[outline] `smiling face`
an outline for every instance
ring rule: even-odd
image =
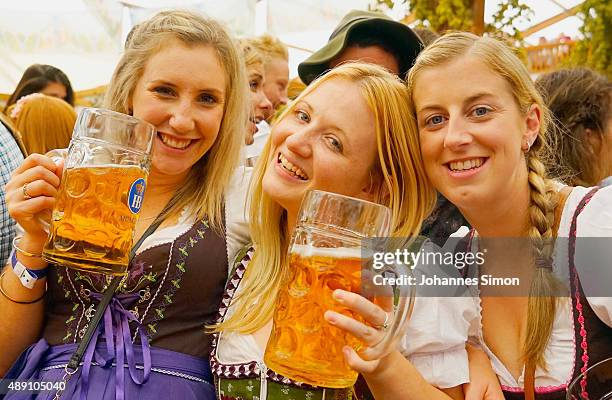
[[[256,63],[248,67],[248,75],[251,99],[251,112],[247,131],[246,144],[248,145],[253,143],[253,136],[257,131],[257,124],[263,120],[267,119],[272,113],[272,105],[266,96],[263,89],[264,80],[263,75],[263,65],[260,63]]]
[[[316,189],[328,191],[368,200],[372,200],[372,180],[376,151],[375,121],[370,108],[367,104],[358,85],[347,80],[335,78],[326,81],[293,105],[291,110],[274,127],[271,134],[272,158],[266,169],[263,179],[263,189],[265,193],[287,210],[289,218],[296,216],[303,197],[307,191]]]
[[[226,73],[212,47],[203,45],[187,46],[178,40],[174,40],[150,57],[133,92],[130,107],[133,111],[133,115],[153,124],[158,131],[153,149],[152,174],[177,177],[186,176],[190,169],[213,145],[218,135],[224,112]]]
[[[494,204],[501,198],[508,198],[527,185],[527,168],[524,152],[526,143],[533,144],[539,129],[539,108],[532,106],[526,116],[519,108],[509,84],[485,64],[473,56],[465,56],[446,64],[421,70],[414,85],[413,98],[416,110],[422,154],[428,176],[436,189],[460,208],[481,207]]]

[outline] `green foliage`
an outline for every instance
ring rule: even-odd
[[[581,9],[578,15],[584,19],[584,23],[580,30],[584,38],[575,45],[569,61],[572,66],[586,66],[595,69],[612,79],[612,3],[608,0],[586,0],[582,5]]]
[[[487,24],[485,31],[491,34],[495,34],[497,32],[502,32],[510,38],[520,41],[522,40],[521,33],[516,27],[516,22],[522,20],[530,21],[533,15],[533,10],[525,4],[522,4],[520,0],[506,0],[506,1],[498,4],[498,8],[493,15],[493,21],[491,24]]]
[[[455,30],[470,31],[473,24],[473,0],[410,0],[409,8],[421,26],[426,26],[438,33],[443,33],[448,30]],[[499,3],[496,11],[493,16],[493,23],[485,25],[485,32],[494,36],[503,37],[521,41],[520,31],[514,27],[516,22],[522,19],[529,21],[533,14],[532,10],[519,0],[506,0]],[[381,10],[393,8],[395,3],[405,4],[407,0],[376,0],[376,5],[369,8]]]

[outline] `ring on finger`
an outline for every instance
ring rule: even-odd
[[[389,313],[385,312],[385,319],[382,325],[380,325],[376,326],[376,329],[380,330],[385,331],[389,328],[390,324],[389,323]]]
[[[22,187],[22,193],[25,200],[28,200],[32,198],[32,196],[28,194],[27,187],[28,183],[25,183]]]

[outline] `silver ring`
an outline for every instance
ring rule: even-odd
[[[382,325],[377,326],[377,329],[384,331],[386,331],[389,327],[390,326],[389,321],[389,313],[385,312],[385,320]]]
[[[22,187],[22,191],[24,199],[27,200],[31,199],[33,197],[27,193],[27,187],[28,183],[25,183]]]

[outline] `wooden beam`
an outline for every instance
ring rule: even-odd
[[[484,18],[485,0],[474,0],[472,7],[473,21],[472,28],[472,32],[480,36],[484,33]]]
[[[529,28],[521,32],[521,36],[525,37],[529,36],[562,20],[566,18],[574,15],[581,9],[582,3],[571,8],[541,22],[536,24]]]

